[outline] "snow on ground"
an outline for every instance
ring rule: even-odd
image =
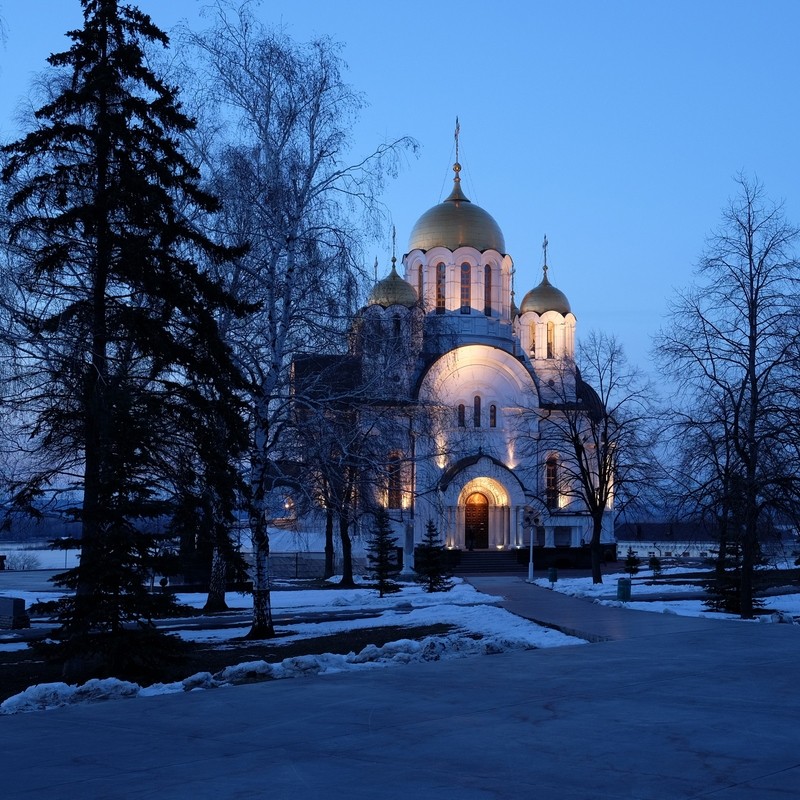
[[[277,591],[272,594],[272,608],[275,613],[309,614],[334,610],[374,615],[355,619],[279,625],[280,638],[270,643],[275,646],[307,638],[329,635],[356,628],[425,626],[440,623],[452,625],[455,630],[449,634],[427,637],[420,641],[403,639],[380,646],[369,645],[360,652],[346,655],[326,654],[288,658],[277,663],[249,662],[229,667],[216,674],[199,673],[183,681],[146,687],[114,679],[94,680],[80,686],[55,683],[34,686],[0,704],[0,714],[12,714],[98,700],[144,696],[213,688],[258,680],[315,675],[483,654],[495,654],[510,650],[585,644],[583,640],[541,627],[493,605],[502,598],[479,593],[471,585],[458,581],[451,592],[428,594],[419,585],[405,585],[400,593],[379,598],[374,589]],[[185,640],[222,642],[244,635],[248,627],[179,632]],[[197,607],[204,605],[205,595],[179,595],[180,602]],[[240,607],[248,604],[244,595],[228,595],[229,605]]]
[[[370,644],[358,654],[338,655],[330,653],[284,659],[277,663],[249,662],[229,667],[214,675],[202,672],[179,682],[144,687],[114,679],[95,680],[78,687],[57,683],[34,686],[0,704],[1,715],[114,698],[139,697],[228,686],[244,682],[331,673],[482,654],[492,654],[512,650],[581,644],[585,642],[542,627],[511,614],[496,605],[502,598],[482,594],[463,581],[458,581],[451,592],[428,594],[419,585],[404,585],[401,592],[380,598],[374,588],[336,589],[303,589],[290,582],[277,583],[271,597],[273,613],[308,617],[333,611],[355,615],[355,619],[279,624],[280,638],[271,642],[274,646],[359,628],[426,626],[441,623],[453,626],[454,632],[417,641],[404,639],[378,647]],[[664,570],[661,574],[672,582],[652,584],[652,573],[643,569],[633,578],[631,602],[617,601],[617,579],[626,575],[607,575],[603,584],[593,585],[590,577],[560,578],[553,584],[543,577],[534,581],[537,585],[604,604],[641,610],[713,618],[736,618],[729,615],[707,612],[700,598],[688,599],[685,595],[701,592],[696,583],[681,582],[680,577],[686,570],[679,567]],[[245,634],[250,626],[209,630],[178,630],[178,635],[189,641],[216,642],[220,645]],[[767,598],[766,608],[783,614],[763,621],[791,621],[791,616],[800,616],[800,593]],[[252,596],[231,593],[226,597],[230,608],[245,609],[252,608]],[[180,594],[177,601],[199,609],[206,603],[205,594]],[[30,602],[58,596],[47,592],[5,592]],[[0,650],[21,649],[21,643],[0,644]]]
[[[588,598],[599,604],[660,613],[672,613],[683,616],[694,616],[715,619],[740,619],[735,615],[708,611],[702,600],[702,588],[696,583],[679,583],[680,576],[690,570],[679,567],[662,570],[661,576],[671,578],[669,583],[652,583],[653,575],[650,570],[641,570],[632,580],[631,601],[623,602],[617,600],[618,578],[627,578],[627,574],[605,575],[603,584],[593,584],[591,577],[559,578],[553,585],[545,578],[534,580],[536,584],[571,596]],[[800,616],[800,594],[792,594],[769,596],[764,599],[764,610],[792,616]],[[686,594],[694,594],[696,598],[685,598]]]

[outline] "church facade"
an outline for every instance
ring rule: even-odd
[[[406,568],[413,565],[414,547],[420,543],[431,521],[448,549],[500,551],[534,547],[566,555],[587,552],[592,530],[591,519],[564,483],[559,464],[565,456],[548,425],[562,403],[597,405],[597,396],[581,381],[574,365],[576,320],[566,296],[548,281],[546,255],[542,283],[528,291],[517,308],[514,296],[514,264],[497,221],[486,211],[468,200],[461,188],[460,165],[455,163],[452,193],[420,217],[411,232],[399,275],[394,257],[390,274],[375,284],[354,325],[350,358],[358,363],[359,382],[374,402],[370,425],[379,417],[391,423],[375,425],[384,468],[361,493],[365,504],[386,508],[403,549]],[[608,512],[602,542],[614,543],[612,516]],[[560,563],[578,563],[566,557]]]

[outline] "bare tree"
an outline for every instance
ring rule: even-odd
[[[602,536],[604,522],[642,500],[658,481],[658,465],[655,453],[655,408],[653,388],[637,369],[629,365],[620,344],[612,337],[592,332],[578,347],[575,363],[566,358],[558,367],[549,398],[536,412],[540,417],[540,438],[537,443],[541,473],[545,474],[548,455],[557,454],[557,487],[543,487],[545,505],[553,506],[548,494],[555,488],[559,495],[590,516],[592,528],[590,541],[593,583],[602,583]]]
[[[380,215],[379,197],[385,175],[396,168],[400,154],[415,143],[406,138],[386,144],[354,164],[344,161],[350,145],[349,135],[363,100],[342,80],[343,65],[336,45],[326,38],[301,46],[280,32],[266,30],[254,17],[247,2],[238,7],[220,1],[214,8],[214,27],[200,34],[185,32],[182,39],[196,79],[207,138],[195,140],[203,155],[214,188],[221,193],[226,207],[215,223],[229,242],[248,242],[251,250],[227,275],[226,283],[238,296],[258,303],[259,311],[245,327],[232,320],[227,332],[249,384],[248,401],[251,425],[250,470],[251,529],[254,551],[254,611],[251,638],[273,636],[269,593],[267,512],[271,490],[286,483],[274,454],[282,449],[290,418],[289,375],[293,355],[300,351],[330,352],[354,311],[360,288],[360,244]]]
[[[740,609],[743,618],[753,615],[753,570],[759,546],[759,532],[768,517],[779,511],[796,517],[798,506],[797,416],[800,411],[800,378],[797,341],[800,335],[799,266],[795,253],[799,230],[786,221],[782,207],[767,201],[762,184],[740,175],[736,180],[738,192],[723,213],[722,225],[710,236],[693,285],[678,294],[672,304],[669,325],[660,332],[655,343],[665,374],[675,383],[674,424],[683,446],[683,482],[697,506],[711,511],[718,521],[722,539],[742,549]]]

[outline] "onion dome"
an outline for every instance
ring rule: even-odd
[[[393,256],[391,270],[388,276],[375,284],[369,296],[368,305],[379,305],[385,308],[394,305],[400,305],[410,308],[414,306],[418,301],[417,293],[411,284],[406,281],[397,273],[395,265],[396,260]]]
[[[437,246],[443,246],[452,251],[463,246],[473,247],[481,252],[491,249],[505,255],[505,244],[503,235],[498,224],[490,214],[479,206],[471,202],[463,193],[460,186],[460,175],[461,166],[457,161],[453,168],[455,173],[453,190],[445,200],[427,211],[419,218],[412,230],[409,242],[409,251],[417,249],[425,251]]]
[[[550,283],[547,277],[547,264],[543,269],[543,278],[540,284],[526,294],[522,301],[520,308],[520,313],[533,312],[541,315],[547,311],[555,311],[563,315],[571,313],[570,304],[565,294]]]

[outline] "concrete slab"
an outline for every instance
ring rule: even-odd
[[[706,796],[727,800],[797,797],[800,780],[800,694],[796,689],[796,668],[800,655],[800,626],[704,621],[673,628],[671,618],[645,629],[636,622],[614,640],[585,646],[479,657],[145,699],[123,701],[1,718],[0,781],[3,798],[268,798],[510,798],[529,797],[669,800]]]

